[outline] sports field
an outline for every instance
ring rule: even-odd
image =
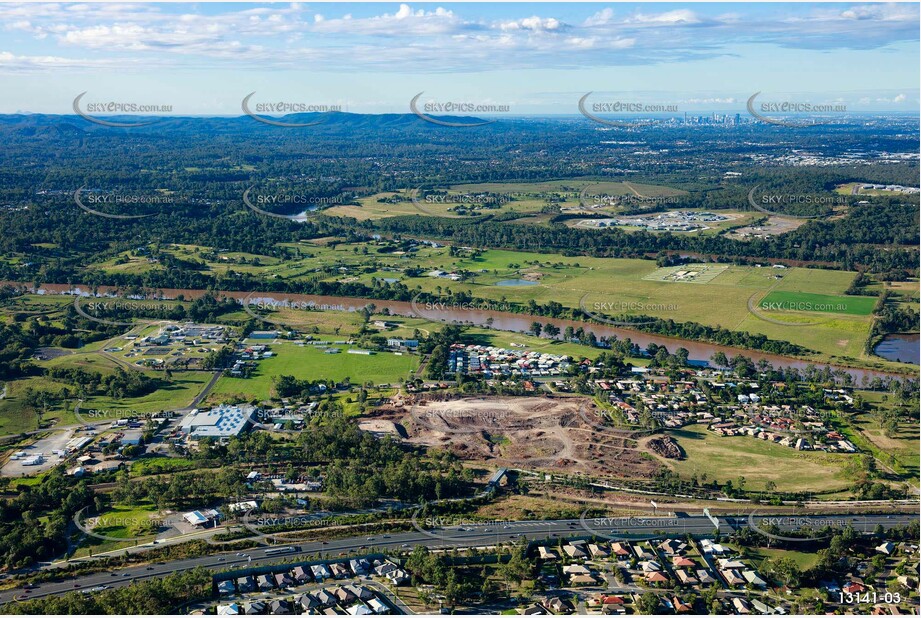
[[[763,298],[758,305],[759,309],[767,311],[797,311],[830,313],[865,316],[873,312],[877,299],[872,297],[856,296],[815,294],[804,292],[772,291]]]

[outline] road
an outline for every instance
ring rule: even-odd
[[[135,581],[160,577],[176,572],[199,567],[222,571],[230,567],[246,568],[288,561],[293,557],[315,555],[330,559],[372,553],[373,548],[382,551],[405,550],[420,544],[433,550],[457,547],[484,547],[526,539],[530,541],[591,536],[579,519],[545,521],[519,521],[466,527],[404,532],[368,537],[356,537],[320,542],[316,541],[292,544],[298,551],[266,557],[264,548],[218,553],[207,556],[139,566],[74,577],[55,582],[43,583],[29,592],[19,588],[0,592],[0,604],[19,599],[35,598],[103,586],[123,586]],[[712,523],[706,516],[690,516],[678,518],[600,518],[586,520],[584,524],[598,533],[613,538],[665,538],[664,530],[679,538],[687,534],[708,535],[715,531]],[[860,532],[871,532],[879,524],[887,528],[902,526],[918,519],[917,515],[814,515],[778,518],[781,530],[794,530],[808,523],[818,526],[831,520],[848,523]],[[725,534],[748,525],[748,516],[720,517],[720,532]],[[754,521],[760,526],[768,524],[762,522],[777,516],[755,516]]]

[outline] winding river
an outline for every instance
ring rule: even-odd
[[[398,301],[276,292],[255,292],[217,291],[218,295],[235,299],[242,304],[275,304],[288,303],[298,307],[346,311],[357,311],[372,303],[379,310],[386,308],[391,314],[409,317],[419,317],[436,322],[489,326],[494,329],[515,332],[528,332],[532,322],[553,323],[562,331],[568,326],[592,332],[598,337],[628,339],[643,348],[652,343],[666,347],[671,353],[681,346],[687,349],[691,360],[707,361],[718,351],[730,357],[741,354],[755,361],[764,360],[776,367],[789,367],[802,370],[811,365],[818,367],[829,367],[849,373],[859,384],[863,377],[907,377],[900,374],[880,370],[851,368],[832,364],[815,362],[768,353],[653,334],[605,324],[533,316],[502,311],[460,307],[445,304],[434,307],[402,301]],[[15,282],[0,282],[0,285],[10,285],[40,294],[92,296],[92,289],[86,286],[61,284],[41,284],[38,288]],[[157,290],[157,298],[174,299],[180,295],[189,300],[205,295],[207,290],[173,289],[163,288]],[[114,296],[120,289],[110,286],[97,286],[96,296]]]

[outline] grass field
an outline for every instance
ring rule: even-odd
[[[239,264],[222,262],[222,255],[191,246],[171,247],[194,256],[209,255],[205,268],[216,272],[231,267],[258,277],[270,277],[295,282],[308,278],[331,282],[358,282],[368,285],[390,285],[384,280],[395,280],[411,289],[441,294],[450,291],[468,291],[475,297],[491,301],[519,303],[556,301],[573,308],[591,305],[627,307],[605,315],[642,315],[763,334],[771,338],[791,341],[817,351],[816,362],[843,362],[893,368],[900,365],[865,355],[864,348],[873,322],[868,307],[873,298],[844,296],[856,273],[852,272],[789,267],[784,269],[708,264],[706,274],[695,278],[697,285],[676,287],[676,281],[663,280],[665,274],[688,269],[689,265],[660,270],[652,260],[570,257],[554,254],[492,250],[451,256],[448,247],[419,246],[412,251],[393,250],[386,240],[361,243],[298,242],[281,245],[295,257],[279,263],[275,257],[233,253],[232,260],[246,260]],[[766,299],[813,299],[816,305],[830,301],[844,303],[846,311],[824,313],[817,321],[813,312],[760,310],[749,313],[749,302],[757,303]],[[321,328],[325,322],[302,310],[283,317],[297,317],[289,323],[306,332]],[[462,273],[462,282],[427,275],[432,270]],[[527,279],[537,284],[508,288],[496,284],[509,279]],[[485,189],[510,191],[516,187],[486,185]],[[350,327],[350,317],[344,316],[340,329]],[[419,269],[411,277],[407,269]],[[334,334],[318,329],[317,334]],[[241,311],[235,317],[246,319]],[[771,313],[781,316],[772,321]]]
[[[375,384],[398,382],[399,378],[410,378],[418,366],[419,357],[407,354],[379,353],[370,356],[349,354],[345,351],[352,346],[342,345],[334,346],[342,349],[341,353],[333,355],[327,354],[317,346],[298,346],[293,343],[285,342],[270,346],[277,355],[260,361],[257,369],[250,378],[221,377],[212,392],[214,396],[233,396],[244,393],[247,400],[254,398],[267,401],[273,395],[272,378],[281,375],[291,375],[299,379],[342,381],[348,377],[354,385],[369,381]]]
[[[871,314],[878,300],[872,297],[816,294],[804,292],[771,291],[759,303],[759,308],[763,310],[798,311],[842,314],[864,316]]]
[[[696,425],[666,432],[675,437],[688,456],[684,461],[662,460],[685,478],[696,474],[698,478],[705,473],[710,480],[715,479],[723,483],[731,479],[735,485],[740,475],[745,477],[745,487],[749,489],[763,489],[768,481],[773,481],[778,491],[812,491],[819,492],[844,490],[850,483],[844,469],[850,455],[804,452],[747,436],[722,437],[707,431],[704,426]]]
[[[90,529],[94,532],[113,539],[104,539],[87,535],[79,548],[74,552],[73,557],[77,558],[128,547],[153,540],[156,535],[155,530],[160,521],[156,506],[150,503],[143,503],[139,505],[114,505],[98,517],[98,523]],[[125,537],[125,541],[113,540]]]
[[[807,570],[818,564],[818,554],[814,552],[803,552],[791,550],[768,548],[754,548],[750,547],[745,549],[745,556],[751,559],[755,562],[754,566],[758,571],[763,573],[765,570],[762,565],[768,561],[776,561],[782,559],[789,559],[794,561],[801,571]]]

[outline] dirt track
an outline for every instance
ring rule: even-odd
[[[394,406],[378,411],[377,418],[394,421],[405,429],[408,442],[448,450],[465,460],[489,462],[491,466],[501,466],[566,473],[590,473],[622,478],[646,477],[654,473],[659,464],[644,455],[632,433],[608,428],[597,422],[593,403],[587,398],[511,397],[469,397],[443,401],[433,398],[394,402]]]

